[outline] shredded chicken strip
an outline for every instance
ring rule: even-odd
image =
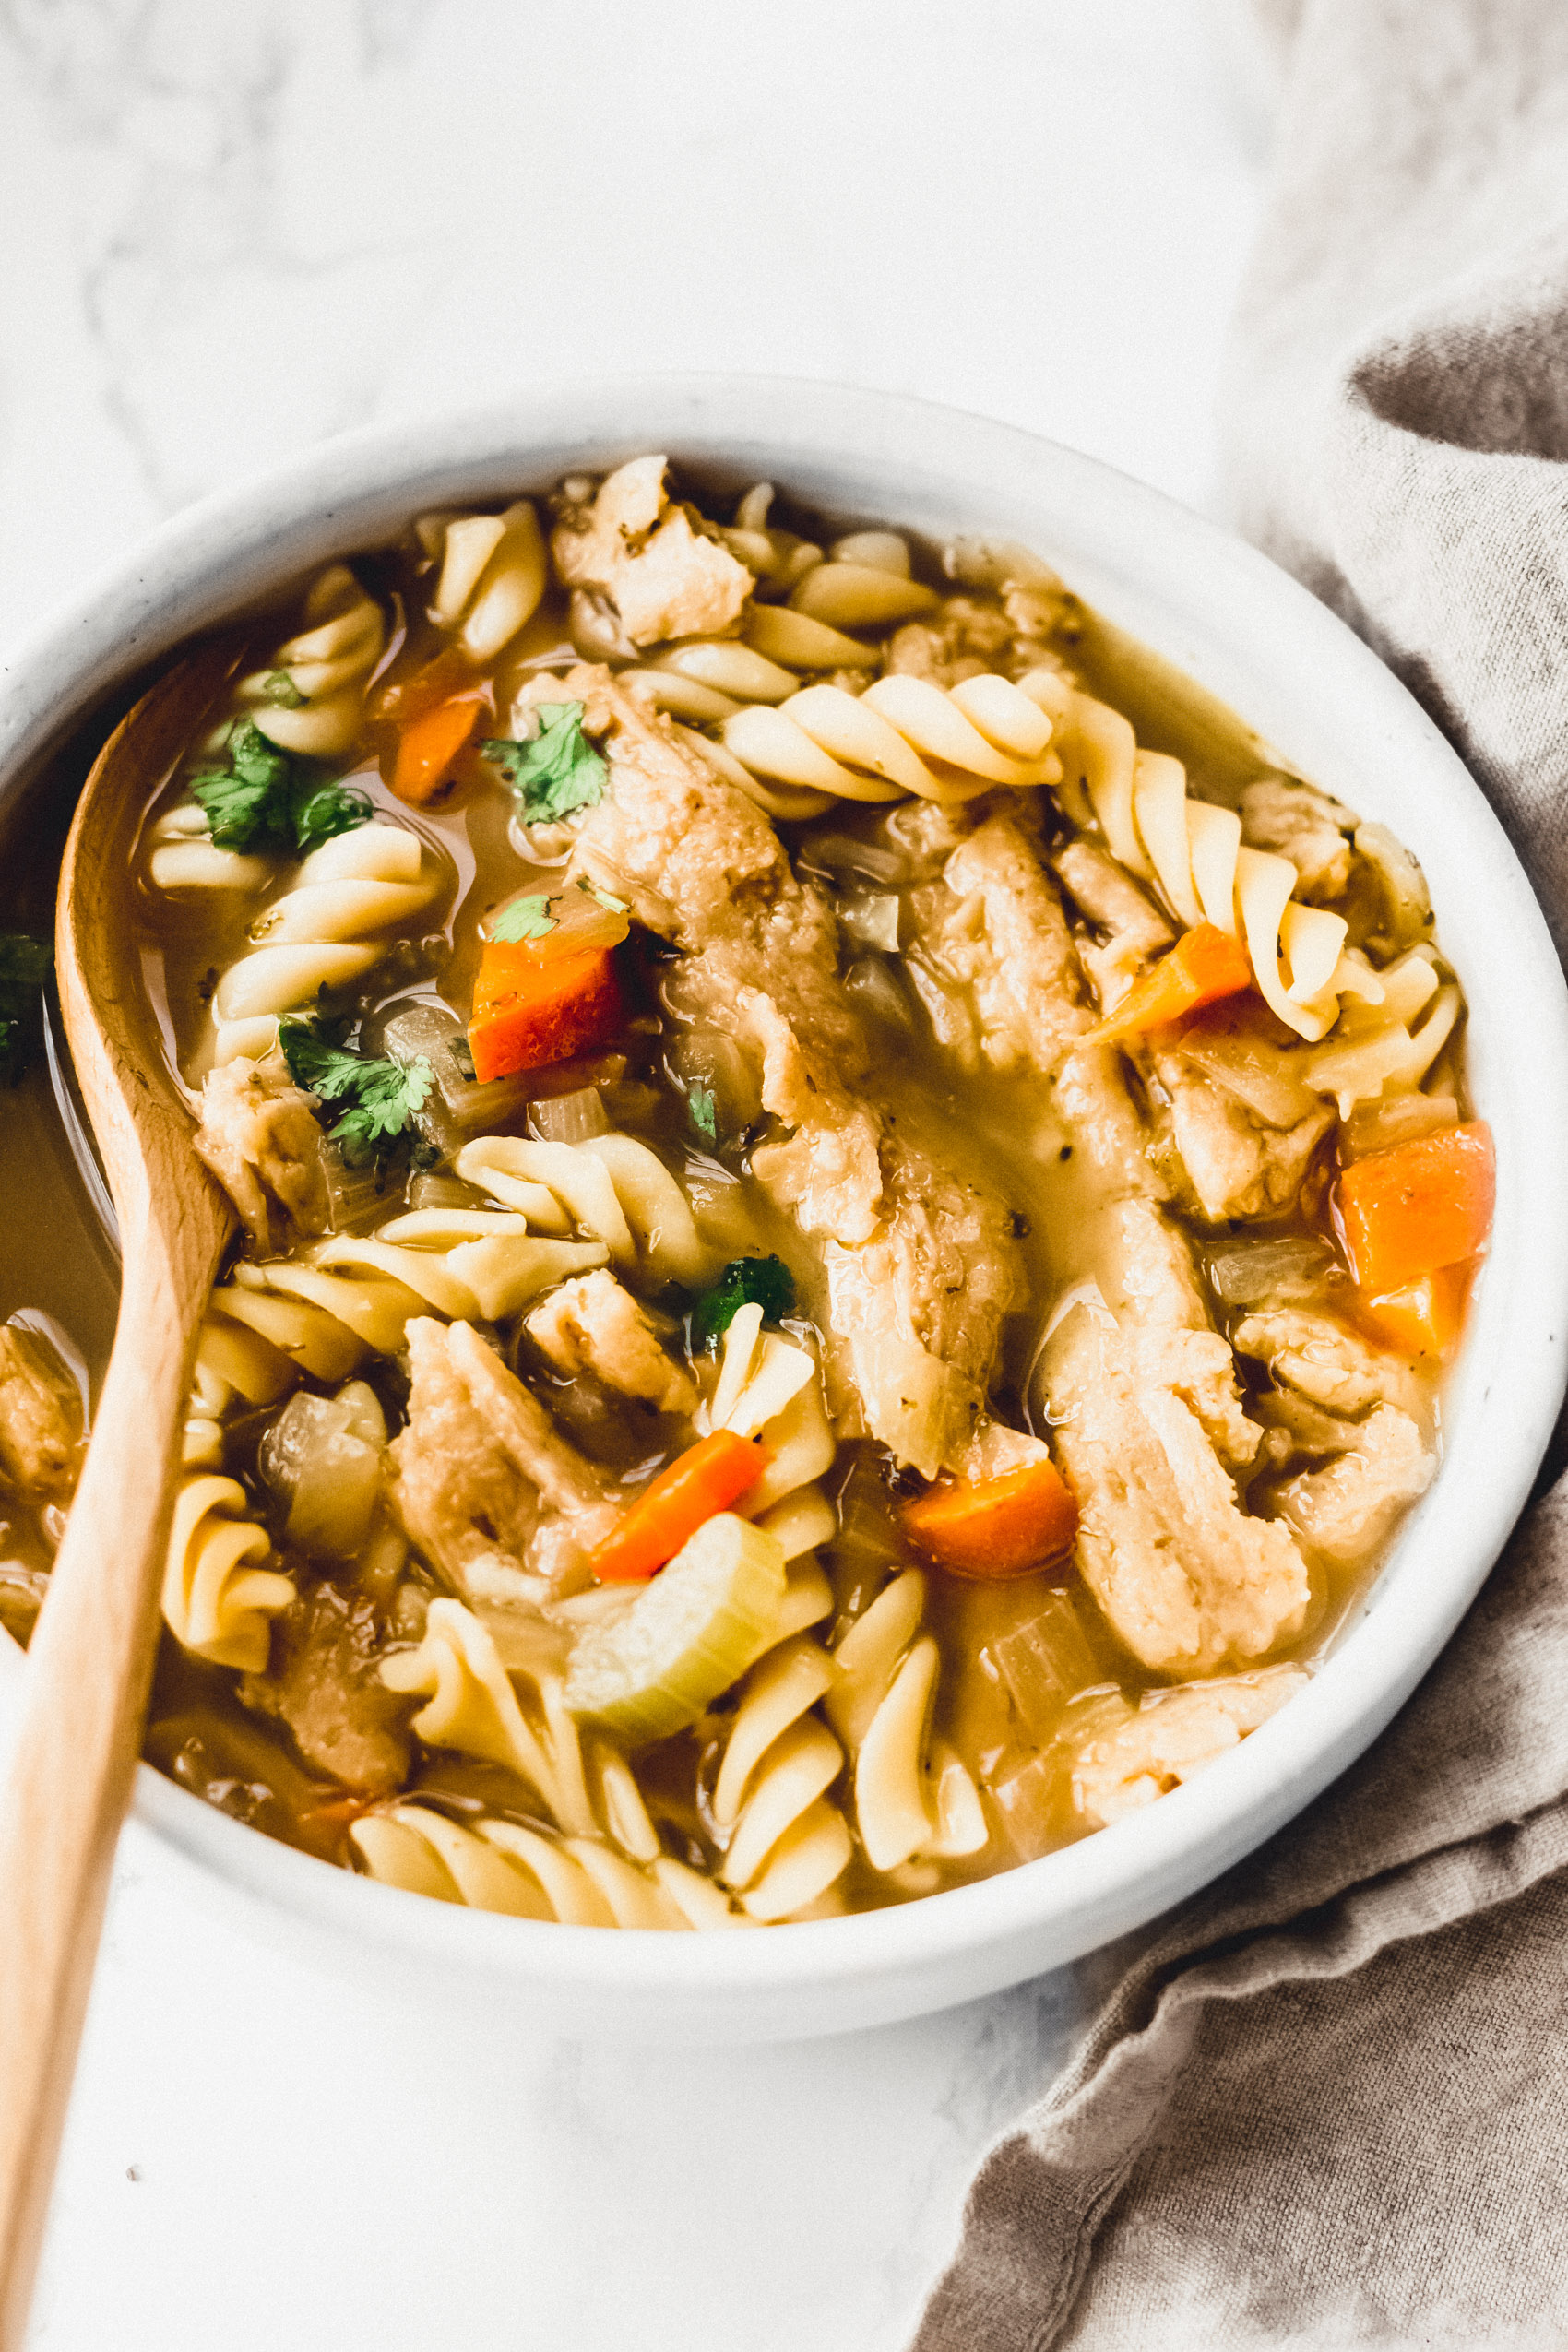
[[[213,1069],[205,1079],[195,1149],[229,1194],[253,1244],[263,1257],[279,1247],[279,1226],[307,1236],[321,1233],[329,1222],[330,1206],[321,1129],[314,1114],[315,1097],[293,1086],[279,1053],[261,1063],[240,1056]]]
[[[1301,1450],[1334,1455],[1323,1467],[1304,1472],[1281,1488],[1277,1506],[1304,1541],[1331,1561],[1350,1562],[1387,1537],[1402,1511],[1426,1490],[1437,1469],[1437,1453],[1421,1424],[1425,1417],[1420,1386],[1402,1360],[1374,1348],[1333,1316],[1301,1308],[1279,1308],[1245,1317],[1234,1334],[1238,1348],[1265,1361],[1280,1388],[1280,1403],[1292,1394],[1336,1419],[1338,1437],[1310,1430],[1301,1431]]]
[[[1134,1812],[1211,1766],[1307,1684],[1308,1675],[1298,1667],[1281,1666],[1238,1677],[1192,1684],[1147,1695],[1142,1707],[1119,1726],[1089,1742],[1074,1764],[1073,1785],[1078,1807],[1088,1828],[1099,1828]]]
[[[1389,1535],[1401,1513],[1429,1486],[1437,1467],[1437,1455],[1426,1446],[1416,1420],[1392,1405],[1379,1403],[1350,1432],[1353,1443],[1323,1468],[1304,1473],[1283,1487],[1278,1502],[1283,1514],[1306,1542],[1331,1561],[1350,1563]]]
[[[1051,861],[1065,887],[1087,918],[1108,934],[1101,945],[1084,944],[1080,956],[1104,1010],[1115,1005],[1151,959],[1173,942],[1172,928],[1136,883],[1103,849],[1078,838],[1068,845]]]
[[[1236,1326],[1236,1348],[1265,1362],[1276,1378],[1334,1414],[1358,1415],[1379,1402],[1389,1403],[1412,1415],[1420,1408],[1420,1387],[1403,1359],[1375,1348],[1335,1316],[1301,1307],[1277,1307],[1250,1314]]]
[[[1263,1433],[1242,1410],[1230,1348],[1211,1326],[1186,1242],[1168,1222],[1118,1056],[1080,1043],[1094,1018],[1060,900],[1023,819],[1001,803],[948,856],[941,883],[916,893],[917,947],[931,970],[970,997],[993,1065],[1035,1073],[1053,1093],[1055,1111],[1088,1170],[1102,1205],[1095,1220],[1099,1298],[1069,1312],[1048,1345],[1044,1363],[1056,1449],[1081,1506],[1079,1562],[1089,1588],[1122,1639],[1145,1664],[1164,1670],[1202,1671],[1262,1657],[1303,1622],[1311,1591],[1305,1565],[1288,1528],[1243,1511],[1232,1473],[1253,1461]]]
[[[408,1426],[388,1449],[392,1503],[409,1538],[467,1598],[477,1569],[484,1568],[486,1595],[497,1589],[496,1566],[543,1575],[564,1589],[618,1517],[600,1474],[561,1436],[544,1408],[505,1366],[471,1325],[419,1317],[408,1324],[407,1337],[411,1372]]]
[[[1056,1447],[1081,1509],[1077,1557],[1086,1583],[1119,1636],[1143,1665],[1163,1672],[1202,1673],[1262,1657],[1303,1624],[1311,1588],[1304,1562],[1287,1527],[1241,1510],[1235,1483],[1198,1414],[1172,1380],[1161,1380],[1110,1314],[1081,1304],[1071,1311],[1050,1343],[1047,1370]]]
[[[649,1402],[663,1411],[690,1414],[698,1400],[695,1384],[665,1350],[645,1310],[607,1269],[600,1270],[561,1284],[526,1319],[526,1329],[557,1371],[570,1378],[587,1370],[619,1395]]]
[[[928,1475],[962,1455],[984,1402],[1004,1317],[1019,1288],[1011,1212],[982,1182],[944,1164],[879,1103],[860,1016],[838,980],[838,932],[829,901],[814,884],[799,882],[768,818],[668,724],[616,686],[605,671],[587,667],[529,690],[540,700],[571,694],[585,702],[588,729],[604,739],[610,790],[578,822],[573,870],[627,899],[636,919],[683,951],[669,993],[680,1010],[740,1040],[762,1062],[762,1103],[787,1132],[753,1153],[755,1176],[822,1250],[832,1348],[828,1367],[841,1434],[872,1433]]]
[[[83,1422],[81,1401],[75,1384],[53,1347],[39,1335],[16,1324],[0,1325],[0,1476],[25,1495],[69,1494],[80,1462]]]
[[[588,516],[562,522],[552,536],[552,551],[561,577],[573,587],[596,592],[609,601],[631,647],[641,647],[669,638],[723,632],[734,622],[754,584],[751,574],[721,543],[694,529],[687,511],[671,505],[662,485],[668,459],[651,455],[630,461],[606,478]]]

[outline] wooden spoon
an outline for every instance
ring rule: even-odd
[[[157,1644],[160,1582],[173,1503],[172,1478],[202,1313],[233,1219],[225,1197],[192,1149],[194,1120],[172,1076],[131,932],[130,861],[146,808],[201,721],[232,661],[219,651],[185,661],[147,695],[107,742],[86,785],[67,842],[60,886],[55,954],[65,1029],[119,1218],[124,1272],[115,1339],[84,1468],[27,1662],[25,1711],[0,1805],[0,2348],[19,2352],[119,1830],[130,1799]]]

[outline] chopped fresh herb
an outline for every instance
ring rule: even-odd
[[[328,782],[307,792],[294,806],[292,819],[296,848],[303,856],[327,840],[368,822],[374,814],[374,806],[368,795],[360,789]]]
[[[288,671],[279,669],[268,673],[264,683],[264,689],[267,701],[275,707],[292,709],[303,707],[307,698],[298,687]]]
[[[491,936],[497,941],[516,943],[541,938],[560,927],[549,910],[552,902],[543,894],[523,897],[505,906],[491,924]]]
[[[217,847],[245,851],[255,846],[272,846],[285,815],[292,768],[288,755],[263,735],[253,721],[245,720],[232,732],[227,747],[228,767],[197,775],[192,781],[192,794],[208,815],[212,838]]]
[[[577,887],[587,893],[606,911],[620,914],[630,913],[630,903],[594,885],[587,875],[578,877]]]
[[[724,1267],[716,1285],[701,1296],[694,1312],[694,1334],[700,1343],[712,1344],[720,1336],[741,1307],[749,1303],[761,1304],[765,1322],[778,1322],[794,1309],[794,1285],[788,1268],[777,1255],[734,1260]]]
[[[406,1063],[390,1057],[366,1057],[334,1042],[308,1022],[285,1019],[279,1022],[279,1040],[294,1084],[316,1094],[324,1104],[345,1105],[342,1116],[327,1131],[349,1166],[362,1166],[373,1160],[385,1162],[410,1130],[434,1083],[434,1072],[423,1056]]]
[[[357,788],[322,781],[313,764],[296,759],[272,742],[252,720],[245,719],[232,731],[226,747],[228,767],[204,772],[192,778],[191,793],[207,814],[214,845],[237,851],[304,852],[368,821],[374,812],[368,795]]]
[[[711,1141],[717,1141],[717,1125],[715,1098],[711,1089],[694,1082],[687,1089],[689,1111],[693,1123],[698,1131]]]
[[[540,732],[530,742],[489,738],[481,746],[483,755],[504,769],[518,800],[526,823],[560,819],[583,807],[595,805],[603,799],[606,763],[583,734],[584,704],[576,702],[537,705]]]
[[[52,950],[47,943],[24,934],[0,934],[0,1071],[13,1085],[19,1079],[42,1040],[42,986],[52,964]]]

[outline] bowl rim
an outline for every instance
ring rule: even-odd
[[[144,1764],[137,1771],[132,1833],[253,1905],[412,1963],[556,1991],[588,2012],[635,1992],[650,2002],[751,2002],[786,1992],[823,2004],[877,1985],[878,2014],[907,2014],[1033,1974],[1148,1920],[1261,1844],[1360,1754],[1402,1705],[1455,1630],[1508,1538],[1549,1442],[1568,1369],[1568,1232],[1520,1170],[1568,1146],[1568,991],[1541,910],[1495,815],[1455,752],[1396,677],[1335,614],[1261,552],[1146,484],[1022,428],[902,396],[782,376],[661,374],[540,382],[501,401],[368,427],[317,445],[181,512],[113,564],[16,648],[0,673],[0,794],[39,765],[122,682],[199,628],[262,599],[310,562],[370,542],[371,521],[535,481],[653,446],[801,481],[815,468],[847,481],[893,473],[908,485],[905,515],[971,493],[979,526],[1009,481],[1087,548],[1168,622],[1159,651],[1208,683],[1204,667],[1316,680],[1328,716],[1323,743],[1348,742],[1347,704],[1382,776],[1397,768],[1432,813],[1413,828],[1423,864],[1467,880],[1476,928],[1509,949],[1513,1004],[1529,1003],[1528,1042],[1483,1015],[1494,996],[1484,960],[1465,976],[1499,1111],[1528,1129],[1529,1151],[1500,1155],[1498,1228],[1450,1395],[1461,1400],[1443,1463],[1371,1590],[1302,1693],[1222,1763],[1156,1805],[1053,1855],[919,1901],[756,1935],[676,1935],[564,1928],[459,1908],[375,1885],[250,1830]],[[14,1712],[22,1660],[0,1656],[0,1713]],[[1091,559],[1075,551],[1069,580],[1106,610]],[[1293,743],[1302,772],[1333,781]]]

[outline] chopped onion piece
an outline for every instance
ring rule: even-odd
[[[1402,945],[1417,939],[1431,918],[1431,898],[1425,878],[1418,862],[1384,825],[1368,821],[1358,827],[1353,837],[1355,849],[1375,873],[1382,887],[1388,916],[1387,928],[1396,944]]]
[[[844,986],[873,1016],[891,1026],[909,1032],[915,1026],[914,1010],[898,978],[880,955],[859,957],[845,974]]]
[[[891,886],[913,879],[910,860],[900,851],[842,834],[820,833],[810,837],[802,852],[801,863],[836,876],[845,873]]]
[[[1305,1049],[1298,1047],[1284,1050],[1262,1034],[1255,1023],[1221,1016],[1194,1024],[1182,1037],[1182,1055],[1258,1116],[1277,1128],[1289,1128],[1308,1115],[1315,1107],[1314,1095],[1304,1081]]]
[[[1321,1292],[1336,1263],[1329,1245],[1316,1239],[1305,1236],[1239,1244],[1215,1252],[1208,1261],[1209,1278],[1217,1294],[1227,1307],[1251,1307],[1265,1303],[1306,1300]]]
[[[1099,1672],[1072,1595],[1063,1591],[1052,1593],[1038,1614],[992,1644],[991,1655],[1020,1718],[1031,1737],[1043,1748],[1057,1734],[1067,1705],[1078,1692],[1094,1682]]]
[[[1393,1096],[1355,1110],[1344,1124],[1341,1156],[1350,1160],[1385,1150],[1458,1123],[1458,1107],[1454,1096],[1414,1093]]]
[[[610,1125],[599,1089],[587,1087],[534,1103],[530,1117],[540,1140],[572,1144],[610,1132]]]
[[[837,900],[836,909],[841,927],[853,938],[866,945],[894,954],[898,950],[901,902],[896,893],[864,893],[847,896]]]

